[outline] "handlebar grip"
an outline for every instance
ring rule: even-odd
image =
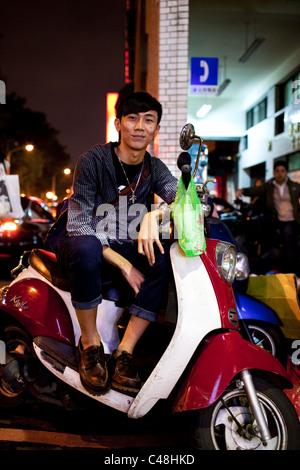
[[[190,181],[191,179],[191,173],[192,169],[190,163],[191,165],[191,157],[189,153],[187,152],[182,152],[178,157],[177,161],[177,165],[180,170],[182,173],[182,179],[184,184],[187,190]]]
[[[182,169],[182,167],[190,166],[191,162],[191,157],[189,153],[187,152],[181,152],[177,159],[177,165],[180,171],[184,171]]]

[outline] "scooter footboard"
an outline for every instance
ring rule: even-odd
[[[221,395],[235,376],[244,369],[257,370],[271,374],[274,381],[283,388],[290,388],[292,385],[289,377],[286,371],[280,362],[273,356],[269,353],[255,345],[243,339],[237,331],[229,331],[224,333],[210,336],[205,339],[204,343],[192,368],[181,386],[176,398],[173,411],[177,412],[204,408],[215,402]]]

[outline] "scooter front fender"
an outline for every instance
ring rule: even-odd
[[[273,381],[283,388],[290,388],[292,385],[288,373],[277,359],[269,353],[255,345],[243,339],[237,331],[228,331],[228,332],[216,334],[208,337],[204,340],[204,344],[198,353],[198,356],[180,388],[176,398],[173,410],[176,412],[204,408],[214,403],[221,395],[235,376],[244,369],[257,370],[271,375]]]

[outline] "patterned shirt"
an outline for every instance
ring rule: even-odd
[[[137,231],[138,221],[142,215],[143,208],[147,205],[151,192],[156,194],[168,204],[173,202],[176,194],[178,181],[163,162],[158,158],[152,157],[147,151],[145,155],[144,167],[150,169],[148,176],[139,185],[135,190],[137,200],[135,204],[130,203],[128,196],[119,196],[112,152],[112,148],[114,144],[110,142],[104,145],[97,145],[81,156],[76,166],[74,180],[74,194],[70,197],[68,215],[67,231],[69,236],[93,235],[97,237],[103,245],[109,245],[109,241],[116,241],[120,243],[137,238]],[[137,174],[135,180],[139,179]]]

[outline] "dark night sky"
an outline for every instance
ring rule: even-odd
[[[0,13],[0,33],[4,36],[0,40],[0,78],[5,81],[7,94],[13,91],[26,100],[26,106],[35,111],[44,112],[50,125],[60,132],[58,139],[66,148],[75,163],[80,154],[96,143],[105,141],[105,127],[106,93],[110,91],[116,92],[124,86],[124,57],[126,0],[86,0],[81,2],[74,0],[11,0],[1,2]]]

